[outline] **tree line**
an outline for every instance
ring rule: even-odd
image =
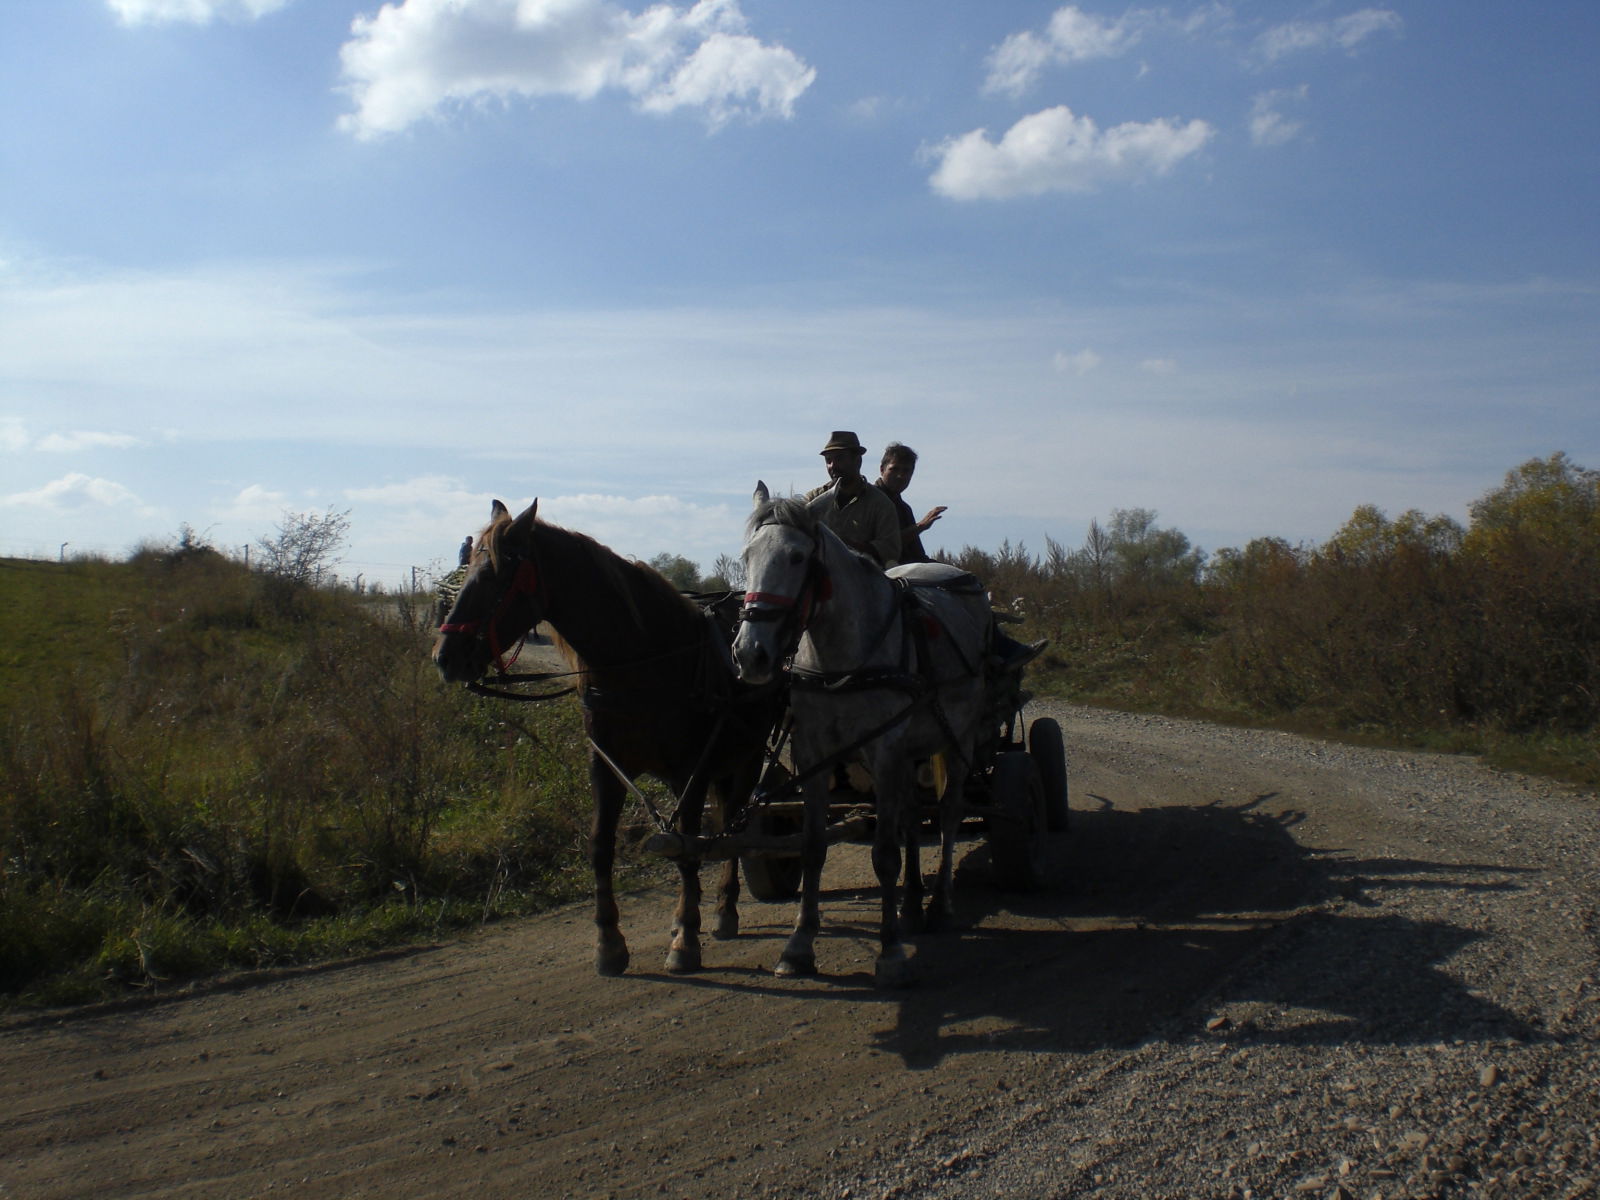
[[[1557,453],[1521,464],[1469,508],[1469,524],[1411,509],[1392,519],[1376,506],[1362,504],[1326,543],[1294,545],[1272,536],[1206,555],[1147,509],[1114,510],[1106,524],[1092,523],[1083,546],[1070,550],[1048,538],[1042,556],[1006,543],[992,553],[968,546],[947,558],[985,578],[998,605],[1018,610],[1036,635],[1052,638],[1052,664],[1079,694],[1171,707],[1272,716],[1302,714],[1335,728],[1417,730],[1469,727],[1518,734],[1594,735],[1600,715],[1600,473]]]

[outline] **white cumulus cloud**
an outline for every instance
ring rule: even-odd
[[[1146,22],[1145,14],[1134,9],[1115,20],[1108,20],[1069,5],[1054,12],[1042,34],[1028,31],[1010,35],[993,50],[986,61],[988,71],[983,90],[1017,96],[1031,86],[1046,67],[1121,55],[1138,42]]]
[[[1399,33],[1404,26],[1401,17],[1391,10],[1367,8],[1340,18],[1318,22],[1289,22],[1269,29],[1256,40],[1256,51],[1270,62],[1292,53],[1331,49],[1353,50],[1369,37],[1382,32]]]
[[[206,25],[215,19],[256,19],[286,6],[291,0],[107,0],[109,7],[121,23],[129,25],[181,22]]]
[[[1288,116],[1281,110],[1285,105],[1302,102],[1308,97],[1308,85],[1302,85],[1298,88],[1274,90],[1258,94],[1253,100],[1250,112],[1249,125],[1252,143],[1258,146],[1275,146],[1284,144],[1303,132],[1304,122]]]
[[[356,110],[340,118],[340,128],[362,139],[395,133],[450,106],[554,96],[588,100],[609,89],[631,96],[641,111],[660,114],[686,108],[700,111],[713,128],[735,118],[791,117],[794,104],[813,82],[816,72],[786,47],[765,44],[748,34],[737,0],[699,0],[687,9],[660,3],[636,15],[606,0],[402,0],[352,22],[352,38],[341,49],[344,78]]]
[[[1208,122],[1197,119],[1181,124],[1164,119],[1141,123],[1127,122],[1102,131],[1090,117],[1077,115],[1065,106],[1057,106],[1022,118],[997,142],[991,141],[982,128],[948,140],[933,149],[939,163],[929,181],[935,191],[956,200],[998,199],[1055,192],[1088,192],[1104,184],[1163,175],[1204,146],[1216,132]]]
[[[10,494],[0,498],[0,505],[60,510],[67,510],[100,507],[139,511],[148,511],[134,492],[119,483],[78,473],[71,473],[34,490]]]
[[[288,495],[259,484],[252,484],[243,488],[222,508],[220,515],[224,520],[243,523],[271,521],[280,518],[288,505]]]

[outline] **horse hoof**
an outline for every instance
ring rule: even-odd
[[[669,953],[666,960],[666,968],[670,974],[687,974],[699,971],[702,966],[701,954],[698,948],[674,948]]]
[[[740,923],[737,914],[723,915],[719,920],[713,936],[718,940],[732,940],[738,937],[740,929]]]
[[[930,933],[937,933],[946,931],[952,927],[953,919],[950,911],[946,906],[935,904],[930,904],[924,919],[923,926],[924,931]]]
[[[875,965],[874,982],[876,988],[886,990],[906,988],[913,982],[909,960],[903,955],[879,957]]]
[[[602,947],[597,948],[595,958],[595,968],[598,975],[605,977],[616,977],[625,974],[631,957],[625,945],[619,949]]]
[[[926,931],[931,926],[932,914],[926,921],[919,908],[914,907],[904,910],[901,914],[901,925],[902,933],[908,936],[915,936]]]
[[[818,974],[814,955],[796,956],[784,955],[773,972],[780,977],[800,977],[813,976]]]

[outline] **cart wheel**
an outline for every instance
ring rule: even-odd
[[[801,890],[803,869],[800,855],[747,854],[739,857],[748,893],[760,902],[777,902],[793,899]],[[758,811],[751,818],[751,829],[763,835],[781,835],[800,832],[801,818]]]
[[[1008,890],[1029,891],[1045,883],[1045,847],[1046,818],[1044,789],[1032,756],[1024,751],[1010,751],[996,757],[991,783],[996,811],[987,824],[992,864],[997,885]]]
[[[1028,748],[1037,768],[1044,791],[1047,827],[1050,832],[1063,832],[1069,827],[1069,800],[1068,771],[1061,729],[1057,721],[1051,718],[1041,718],[1032,722],[1029,729]]]

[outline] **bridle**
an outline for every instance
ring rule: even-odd
[[[832,579],[822,558],[821,538],[810,534],[812,545],[799,589],[795,595],[761,591],[746,591],[738,620],[752,624],[782,622],[780,632],[784,646],[783,658],[793,653],[806,629],[817,606],[827,602],[833,595]]]
[[[535,601],[535,619],[529,624],[528,633],[538,624],[538,615],[545,607],[541,574],[531,557],[520,553],[507,555],[515,565],[510,582],[487,618],[469,621],[440,623],[440,634],[464,634],[474,637],[479,644],[487,643],[492,664],[503,676],[514,663],[527,636],[526,632],[517,638],[514,645],[505,648],[501,645],[497,629],[501,619],[519,598],[530,597]]]

